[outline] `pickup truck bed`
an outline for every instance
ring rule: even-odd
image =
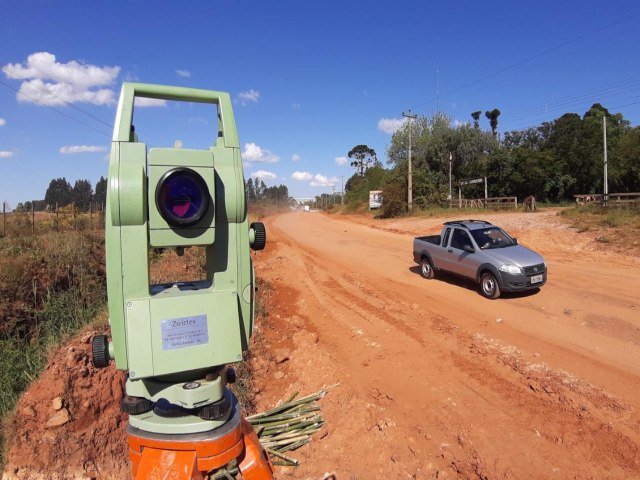
[[[417,237],[417,239],[423,241],[431,243],[436,245],[440,245],[441,241],[441,235],[430,235],[432,236],[427,236]]]

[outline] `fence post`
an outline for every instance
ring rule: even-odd
[[[32,199],[31,204],[32,223],[32,235],[35,235],[35,215],[34,206],[34,202]]]
[[[3,202],[3,236],[6,237],[6,202]]]

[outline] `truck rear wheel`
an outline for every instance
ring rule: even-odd
[[[435,275],[434,269],[433,268],[428,258],[423,258],[420,265],[421,267],[421,274],[424,278],[429,279],[433,279]]]
[[[481,275],[480,281],[480,291],[483,296],[490,299],[496,299],[501,295],[500,288],[498,282],[496,278],[491,272],[486,272]]]

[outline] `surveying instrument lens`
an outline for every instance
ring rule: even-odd
[[[159,182],[156,193],[156,204],[161,215],[170,225],[179,226],[187,226],[192,225],[200,221],[209,208],[209,192],[205,181],[199,174],[189,168],[175,168],[166,173]]]

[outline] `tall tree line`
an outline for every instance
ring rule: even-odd
[[[249,178],[245,184],[245,190],[248,204],[261,202],[263,203],[288,204],[290,200],[287,186],[282,184],[277,186],[267,187],[263,180]]]
[[[37,200],[32,203],[35,211],[42,211],[46,209],[62,208],[73,203],[77,209],[84,212],[89,211],[91,204],[100,206],[97,208],[102,208],[106,201],[106,195],[107,181],[102,175],[97,183],[94,191],[90,181],[85,179],[76,180],[73,186],[67,181],[65,177],[52,179],[45,193],[44,200]],[[16,210],[20,211],[25,210],[31,210],[31,202],[26,202],[17,204]]]
[[[415,206],[424,207],[446,204],[449,191],[449,162],[451,166],[454,189],[459,179],[487,176],[490,196],[516,196],[521,199],[532,194],[539,200],[555,202],[572,199],[575,194],[599,193],[603,192],[603,118],[607,123],[608,170],[609,192],[640,192],[640,126],[632,127],[621,113],[612,113],[598,102],[582,115],[567,113],[552,121],[530,128],[497,134],[499,109],[485,112],[491,128],[486,131],[479,126],[481,111],[472,112],[473,124],[452,125],[452,119],[440,112],[427,116],[419,116],[412,124],[412,146],[413,198]],[[408,125],[395,132],[387,149],[388,169],[383,169],[380,165],[364,170],[355,165],[357,172],[346,182],[347,200],[365,199],[365,190],[383,189],[386,205],[396,214],[406,209],[407,189]],[[463,193],[467,198],[484,196],[483,186],[468,185]]]

